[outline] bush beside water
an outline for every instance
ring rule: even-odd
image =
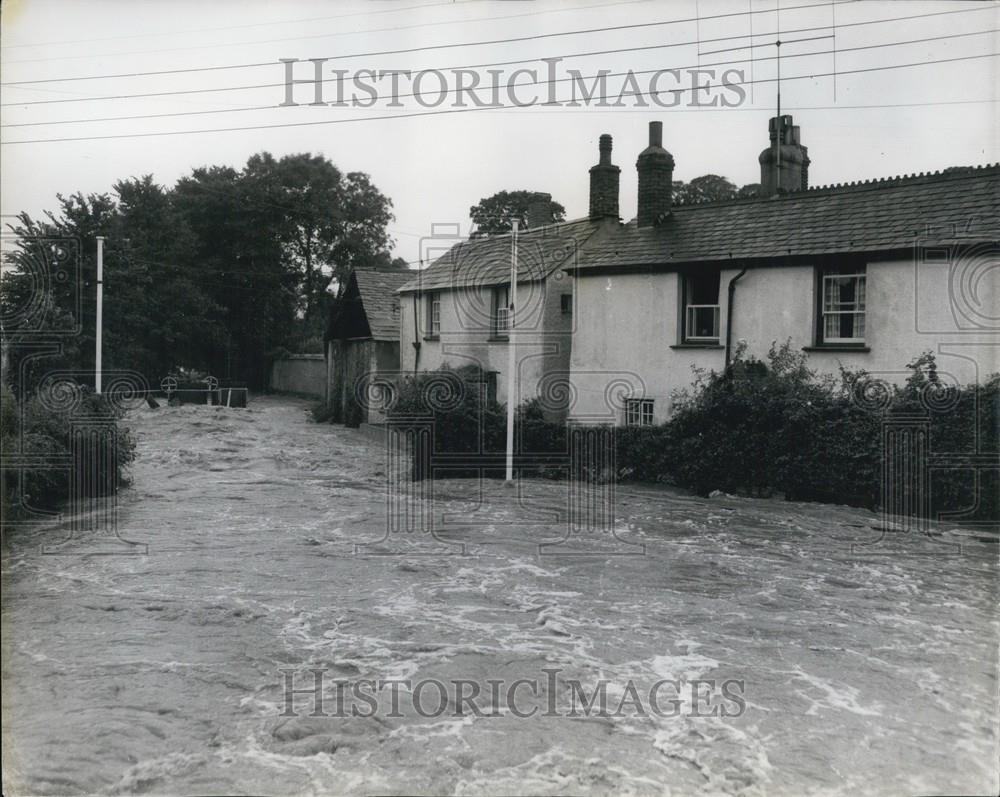
[[[2,420],[0,430],[3,457],[16,454],[19,438],[25,455],[40,455],[69,463],[69,469],[54,467],[37,467],[22,469],[19,480],[15,471],[5,471],[3,486],[3,509],[5,518],[25,517],[25,507],[54,510],[70,498],[70,485],[75,482],[87,484],[91,497],[110,494],[116,487],[128,485],[127,468],[135,458],[135,441],[121,421],[124,411],[106,398],[81,385],[76,401],[63,402],[44,399],[35,393],[20,406],[8,385],[2,385]],[[113,461],[97,455],[95,435],[83,434],[74,450],[72,426],[85,420],[115,438],[115,457]]]
[[[738,351],[731,366],[723,372],[695,371],[693,386],[673,395],[673,414],[665,424],[648,427],[619,427],[614,430],[618,481],[667,482],[705,496],[715,490],[757,497],[783,496],[791,500],[811,500],[877,507],[881,501],[884,423],[903,416],[924,418],[930,430],[929,451],[958,454],[1000,454],[1000,376],[990,376],[983,384],[958,387],[939,376],[933,355],[927,353],[909,363],[910,377],[902,386],[879,383],[863,371],[842,370],[838,377],[820,376],[807,368],[806,357],[786,344],[772,348],[764,362]],[[506,415],[502,405],[487,400],[476,369],[444,369],[402,380],[389,416],[397,421],[417,415],[435,420],[435,450],[441,452],[504,452]],[[981,473],[978,485],[973,470],[931,468],[931,513],[954,512],[966,520],[997,522],[1000,517],[1000,480],[997,471]],[[537,398],[517,408],[515,432],[516,449],[535,454],[551,453],[556,463],[567,453],[567,427],[545,421]],[[554,475],[558,470],[542,465],[532,475]]]

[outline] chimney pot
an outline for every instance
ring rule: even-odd
[[[552,224],[551,194],[538,192],[528,205],[526,223],[527,229],[532,230]]]
[[[662,147],[662,122],[658,121],[653,121],[649,123],[649,147]]]
[[[761,172],[761,191],[763,196],[771,196],[781,193],[808,189],[808,169],[810,162],[808,155],[808,148],[801,144],[800,127],[793,124],[792,115],[773,116],[769,121],[769,132],[770,146],[762,152],[759,157]]]
[[[589,215],[592,220],[607,217],[619,219],[619,196],[620,168],[611,162],[612,146],[612,137],[608,134],[602,134],[599,139],[599,163],[589,170],[590,178]]]
[[[674,164],[673,156],[662,147],[662,122],[654,121],[649,123],[649,146],[640,153],[636,165],[638,173],[638,207],[637,222],[640,227],[651,226],[657,223],[670,212],[672,193],[672,175]]]
[[[599,139],[599,165],[606,166],[611,164],[612,140],[612,136],[609,134],[602,134]]]

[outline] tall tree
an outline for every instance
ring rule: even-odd
[[[266,385],[267,353],[282,344],[293,334],[297,308],[300,303],[300,277],[285,261],[279,231],[280,221],[258,185],[244,179],[240,173],[230,167],[208,167],[194,170],[191,175],[178,181],[173,194],[174,207],[194,234],[199,283],[220,309],[219,317],[223,326],[222,341],[212,361],[211,370],[217,375],[246,380],[254,387]]]
[[[689,182],[673,181],[672,199],[675,204],[683,204],[720,201],[731,199],[759,196],[760,191],[760,183],[747,184],[738,189],[736,185],[726,178],[718,175],[708,174],[693,179]]]
[[[326,286],[334,274],[342,279],[354,267],[367,264],[385,254],[391,243],[386,228],[392,218],[391,201],[375,188],[366,174],[355,172],[344,174],[326,158],[309,154],[288,155],[277,160],[267,152],[250,157],[242,176],[248,198],[259,207],[269,209],[270,227],[277,233],[287,265],[301,276],[301,305],[298,309],[305,327],[316,330]]]
[[[15,307],[26,291],[42,299],[51,312],[38,314],[39,328],[30,331],[33,337],[46,333],[60,338],[62,357],[37,363],[43,371],[58,367],[90,373],[94,366],[96,283],[96,236],[104,236],[103,369],[110,371],[124,369],[139,371],[150,381],[157,381],[178,365],[201,366],[213,329],[213,307],[193,278],[191,234],[172,210],[169,193],[146,177],[117,182],[114,198],[108,194],[59,196],[60,211],[46,214],[46,221],[36,221],[23,213],[12,227],[17,244],[9,259],[12,270],[3,277],[3,309]],[[48,279],[37,280],[39,260],[54,249],[67,249],[62,275],[47,263]],[[27,331],[15,323],[7,342],[21,342]],[[61,324],[65,330],[79,325],[79,334],[69,339],[59,334]]]
[[[470,208],[470,216],[475,226],[471,237],[475,238],[510,232],[512,220],[517,219],[522,230],[528,228],[528,209],[542,194],[525,190],[516,191],[501,191],[489,197],[484,198]],[[553,222],[565,221],[565,209],[560,203],[552,201],[550,205]]]
[[[276,158],[265,152],[251,157],[243,170],[217,166],[198,168],[168,190],[156,184],[151,176],[118,181],[112,194],[58,196],[59,208],[38,221],[23,213],[11,227],[21,243],[3,252],[3,279],[0,283],[5,345],[39,330],[15,329],[11,323],[27,307],[54,336],[79,324],[83,333],[62,342],[64,366],[87,372],[94,368],[95,236],[105,236],[105,368],[139,369],[153,382],[181,365],[206,370],[220,377],[239,378],[258,388],[266,384],[269,353],[283,346],[307,345],[322,335],[327,283],[334,274],[343,279],[353,266],[392,264],[387,226],[392,219],[391,203],[362,172],[343,173],[323,157],[306,154]],[[72,278],[62,282],[38,277],[58,271],[52,262],[63,249],[73,249]],[[83,278],[82,296],[73,292],[78,272]]]
[[[121,252],[120,260],[111,264],[112,272],[122,274],[121,281],[108,281],[105,300],[116,309],[111,319],[112,328],[123,342],[132,340],[134,349],[128,361],[156,380],[179,367],[210,369],[214,353],[224,338],[218,304],[211,298],[196,259],[196,243],[192,230],[173,204],[171,194],[148,176],[118,181],[113,188],[117,195],[121,241],[111,241]]]
[[[675,203],[682,204],[717,201],[734,198],[737,192],[737,186],[723,176],[708,174],[697,177],[686,183],[682,181],[674,181],[672,198]]]

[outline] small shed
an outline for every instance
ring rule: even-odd
[[[385,421],[378,390],[369,387],[379,382],[372,377],[384,377],[394,382],[400,366],[400,305],[397,290],[413,277],[414,271],[407,269],[377,268],[359,269],[352,271],[342,288],[339,296],[331,302],[326,337],[326,399],[333,421],[352,427],[365,423],[380,423]]]

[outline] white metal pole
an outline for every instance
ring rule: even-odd
[[[96,285],[97,289],[96,310],[95,361],[95,393],[102,394],[102,344],[103,310],[103,244],[105,239],[101,236],[97,236],[97,274]]]
[[[518,251],[517,247],[518,225],[516,218],[512,224],[511,274],[508,319],[508,364],[506,451],[506,483],[512,483],[513,475],[513,449],[515,408],[517,397],[516,361],[515,346],[515,327],[518,309],[517,300],[517,265]]]

